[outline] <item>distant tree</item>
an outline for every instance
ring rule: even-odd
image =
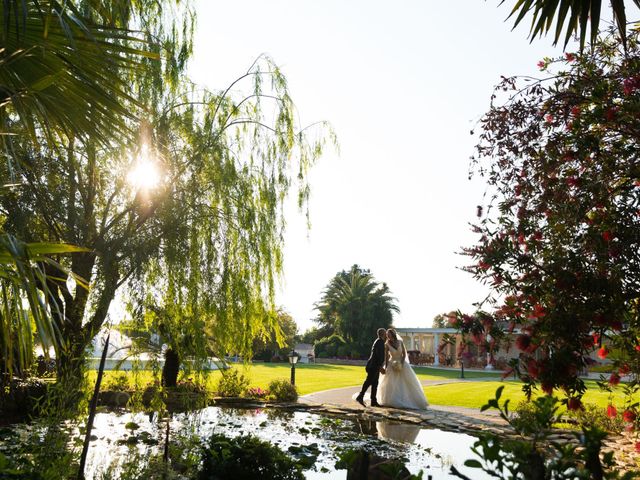
[[[433,322],[430,322],[434,329],[435,328],[445,328],[447,327],[448,317],[447,319],[447,314],[443,313],[440,313],[434,317],[433,318]]]
[[[302,334],[297,336],[296,341],[300,343],[304,343],[313,345],[318,341],[324,338],[331,336],[334,332],[333,328],[326,326],[322,326],[320,327],[313,327],[307,330]]]
[[[291,315],[282,309],[279,309],[276,318],[277,328],[254,339],[253,348],[254,358],[268,360],[281,351],[288,353],[294,348],[296,342],[298,327],[295,321]]]
[[[376,282],[369,270],[363,269],[357,265],[353,265],[350,270],[338,272],[325,289],[321,299],[316,305],[319,315],[316,320],[320,326],[331,328],[347,342],[358,355],[365,355],[369,350],[377,328],[390,328],[393,318],[393,312],[400,311],[387,285]]]

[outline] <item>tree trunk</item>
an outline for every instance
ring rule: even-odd
[[[178,354],[172,349],[168,348],[165,353],[165,362],[162,371],[162,385],[165,387],[176,387],[177,383],[177,379],[179,371],[180,365],[180,359]]]

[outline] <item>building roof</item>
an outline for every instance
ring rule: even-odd
[[[399,333],[409,334],[410,333],[443,333],[454,334],[458,331],[454,328],[396,328],[395,330]]]

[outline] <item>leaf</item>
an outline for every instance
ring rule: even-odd
[[[465,461],[464,464],[466,467],[475,468],[482,468],[482,464],[477,460],[473,459],[469,459]]]

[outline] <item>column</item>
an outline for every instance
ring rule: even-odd
[[[440,365],[439,360],[438,350],[439,342],[439,333],[434,333],[434,366],[438,366]]]

